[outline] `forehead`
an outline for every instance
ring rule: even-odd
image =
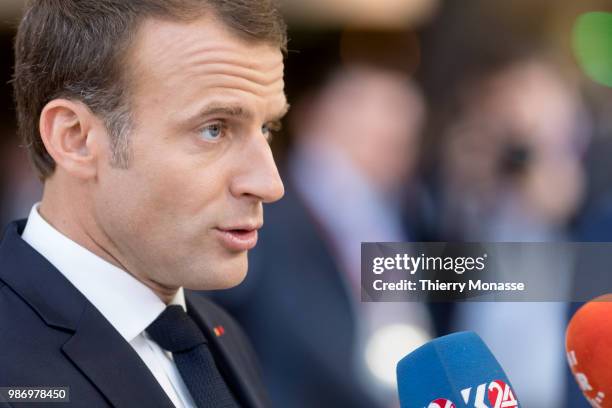
[[[284,105],[283,56],[278,46],[260,41],[247,41],[233,32],[214,16],[205,16],[192,22],[175,22],[152,19],[146,20],[138,31],[128,58],[132,76],[132,92],[137,95],[168,99],[181,97],[185,103],[208,97],[212,94],[228,97],[248,98],[280,105]]]

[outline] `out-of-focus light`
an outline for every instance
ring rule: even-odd
[[[297,23],[321,26],[338,25],[351,25],[366,28],[386,28],[390,29],[403,28],[422,23],[434,14],[440,0],[312,0],[307,1],[299,0],[282,0],[282,6],[290,24]]]
[[[416,326],[400,324],[385,326],[374,333],[366,345],[365,352],[365,356],[366,364],[373,376],[386,386],[393,388],[396,386],[396,366],[399,360],[426,342],[430,340],[429,335],[422,329]]]
[[[586,75],[594,81],[605,86],[612,87],[612,13],[602,12],[591,12],[581,15],[576,21],[573,31],[573,44],[574,52],[579,64]]]

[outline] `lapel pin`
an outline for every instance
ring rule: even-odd
[[[222,336],[225,332],[225,330],[223,326],[221,325],[217,325],[219,326],[215,326],[213,330],[216,336],[218,337]]]

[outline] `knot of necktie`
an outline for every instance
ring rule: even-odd
[[[173,353],[188,351],[198,346],[207,342],[205,337],[197,325],[180,305],[170,305],[147,327],[146,331],[152,339],[164,349]]]

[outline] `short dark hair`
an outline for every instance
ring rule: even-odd
[[[103,119],[111,138],[113,165],[127,167],[129,160],[129,130],[131,124],[126,70],[127,52],[138,29],[145,19],[154,18],[182,21],[191,21],[211,12],[237,34],[249,40],[273,43],[286,53],[287,40],[286,27],[275,0],[31,0],[20,23],[15,42],[15,66],[13,83],[20,137],[27,148],[38,175],[43,180],[52,174],[56,164],[47,152],[39,134],[40,114],[45,105],[53,99],[64,98],[81,101]]]

